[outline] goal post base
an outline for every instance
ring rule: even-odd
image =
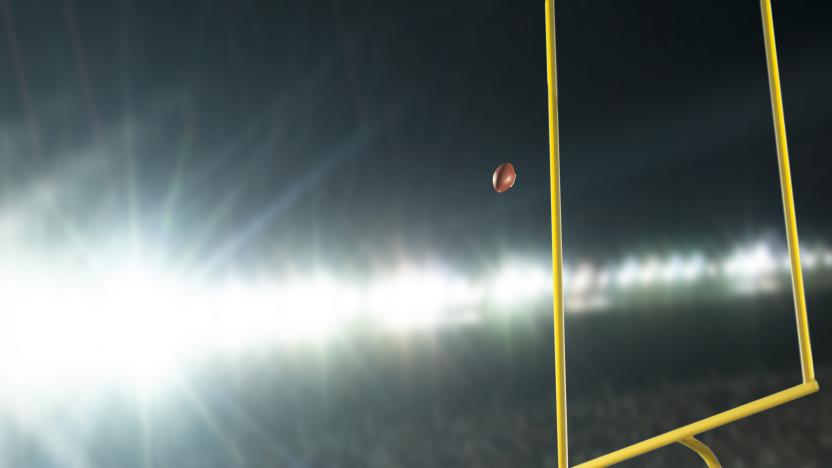
[[[723,468],[713,451],[705,444],[692,436],[687,438],[686,438],[679,441],[680,444],[692,450],[700,456],[705,462],[708,468]]]
[[[575,468],[598,468],[607,467],[675,443],[680,443],[691,438],[708,431],[809,395],[819,390],[819,384],[815,381],[809,381],[712,416],[621,449],[575,466]]]

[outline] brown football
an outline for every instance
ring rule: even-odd
[[[494,188],[498,193],[502,193],[510,189],[514,184],[516,180],[516,172],[514,166],[510,163],[504,163],[497,168],[493,173],[492,182]]]

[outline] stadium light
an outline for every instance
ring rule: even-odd
[[[180,306],[181,300],[170,286],[152,279],[158,278],[133,269],[114,273],[104,278],[76,278],[60,276],[33,278],[4,284],[3,323],[0,340],[0,374],[5,382],[26,388],[66,382],[93,382],[117,374],[143,387],[159,382],[178,359],[186,326],[183,314],[171,313]]]
[[[567,279],[565,282],[565,286],[568,291],[578,294],[584,293],[595,284],[595,275],[593,267],[587,263],[582,263],[578,268],[573,276],[567,275]]]
[[[679,255],[672,255],[663,265],[659,274],[661,281],[667,283],[673,283],[682,279],[684,274],[684,262]]]
[[[446,276],[437,271],[425,270],[405,270],[373,286],[369,292],[369,304],[375,318],[386,328],[400,330],[430,327],[441,321],[443,309],[465,303],[470,298],[459,295],[462,288],[459,281]],[[454,303],[455,299],[461,303]]]
[[[770,273],[775,269],[776,263],[772,254],[767,246],[763,244],[759,244],[749,249],[742,249],[730,257],[725,263],[724,269],[727,275],[743,278],[762,275]]]
[[[538,298],[549,289],[549,277],[540,266],[532,264],[512,263],[510,262],[501,269],[499,273],[493,281],[491,290],[497,303],[503,307],[518,306],[529,300]]]
[[[640,267],[637,261],[633,259],[627,259],[616,274],[616,281],[619,287],[626,288],[636,281],[639,276]]]
[[[353,324],[401,333],[441,326],[470,325],[483,321],[487,305],[496,304],[501,310],[517,312],[529,309],[529,303],[543,298],[551,289],[551,277],[539,262],[508,258],[494,274],[466,276],[442,267],[407,267],[358,282],[322,271],[285,277],[262,277],[251,280],[230,278],[215,284],[198,283],[166,267],[164,262],[142,261],[135,256],[103,255],[97,267],[79,272],[71,263],[17,249],[17,264],[4,257],[0,275],[0,386],[27,388],[70,383],[87,384],[115,378],[150,388],[164,384],[184,360],[213,351],[238,353],[259,347],[319,343],[351,329]],[[770,247],[762,243],[738,249],[726,259],[672,253],[668,257],[650,256],[643,263],[627,256],[623,262],[599,267],[588,261],[578,262],[576,268],[565,268],[566,307],[569,314],[607,310],[616,300],[616,295],[638,290],[640,294],[655,294],[679,284],[695,287],[714,273],[709,271],[717,264],[726,267],[722,273],[730,286],[725,293],[753,294],[782,289],[783,278],[772,275],[780,270]],[[832,251],[807,248],[804,260],[814,261],[815,269],[832,269]]]
[[[661,270],[661,264],[657,257],[649,257],[639,270],[638,277],[639,284],[651,286],[658,278]]]
[[[706,262],[702,255],[696,254],[683,263],[681,278],[687,282],[691,282],[700,279],[706,270]]]
[[[817,267],[819,262],[818,256],[811,250],[807,250],[804,254],[802,258],[802,264],[805,269],[810,271]]]

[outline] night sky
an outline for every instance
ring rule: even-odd
[[[360,270],[405,259],[436,259],[473,265],[490,262],[495,251],[547,255],[549,221],[544,9],[542,1],[419,2],[343,1],[184,1],[0,0],[3,33],[0,51],[0,167],[3,211],[21,216],[26,242],[57,251],[77,240],[95,246],[127,240],[202,272],[314,265]],[[564,224],[567,258],[606,258],[649,249],[719,248],[764,235],[783,243],[784,234],[759,5],[756,1],[559,1],[557,11]],[[799,225],[804,239],[828,236],[829,123],[832,119],[832,8],[827,1],[775,1],[774,9]],[[491,171],[506,160],[518,167],[518,183],[500,196],[490,188]]]

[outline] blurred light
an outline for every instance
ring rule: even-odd
[[[818,266],[819,260],[818,255],[816,255],[814,251],[807,249],[804,253],[801,258],[803,268],[808,270],[812,270]]]
[[[492,292],[497,303],[502,306],[517,306],[528,300],[536,298],[551,290],[550,278],[542,268],[532,265],[509,264],[501,270],[494,281]]]
[[[321,339],[327,336],[356,313],[360,299],[358,292],[339,284],[330,276],[320,274],[308,280],[293,279],[280,286],[276,292],[276,302],[279,320],[275,336],[292,341],[311,338]]]
[[[612,280],[612,273],[605,269],[599,273],[598,278],[598,287],[604,289],[602,288],[607,288],[610,284]]]
[[[619,287],[628,287],[638,279],[640,270],[638,262],[632,259],[628,259],[616,273],[616,282]]]
[[[580,265],[575,273],[567,284],[569,287],[569,291],[579,294],[585,293],[593,284],[595,281],[595,275],[592,266],[586,263]]]
[[[370,292],[370,305],[376,318],[380,321],[383,327],[395,329],[422,328],[434,325],[440,320],[442,311],[445,306],[448,295],[445,278],[438,273],[429,271],[409,271],[398,274],[389,280],[377,284]]]
[[[0,375],[4,381],[20,387],[78,381],[95,381],[110,375],[118,375],[143,388],[161,383],[172,372],[187,344],[180,339],[187,328],[187,314],[181,309],[181,298],[163,276],[131,267],[100,278],[44,277],[35,281],[31,278],[11,284],[11,288],[3,291],[7,307],[3,308],[3,326],[0,332]]]
[[[40,386],[96,383],[117,378],[140,388],[162,387],[188,359],[212,350],[240,352],[266,346],[278,346],[321,342],[359,326],[401,332],[444,326],[479,324],[487,318],[487,308],[493,304],[504,310],[543,310],[530,303],[551,296],[551,276],[544,264],[531,261],[506,261],[494,275],[465,276],[439,267],[409,267],[360,281],[319,271],[306,275],[261,278],[246,281],[231,279],[215,284],[198,283],[172,271],[151,257],[103,255],[93,267],[80,267],[77,257],[64,260],[46,254],[38,256],[17,248],[16,258],[0,257],[0,388],[27,389]],[[634,291],[646,298],[679,284],[705,288],[717,280],[729,285],[717,294],[755,294],[783,290],[787,279],[781,265],[789,259],[764,243],[738,249],[726,259],[701,254],[653,256],[641,263],[633,258],[600,268],[587,261],[565,270],[566,306],[569,313],[607,310],[621,295]],[[832,265],[832,252],[825,248],[805,249],[803,260],[807,271]]]
[[[677,255],[673,255],[664,265],[661,269],[660,277],[663,282],[673,283],[678,281],[684,277],[685,271],[685,265],[682,259]]]
[[[599,311],[607,308],[610,304],[610,299],[604,296],[597,295],[591,296],[575,297],[567,299],[566,307],[568,312],[575,313],[584,313],[590,311]]]
[[[765,274],[769,273],[775,269],[776,263],[767,245],[759,244],[751,249],[742,249],[730,257],[725,264],[725,272],[730,276],[746,277]]]
[[[706,263],[704,257],[697,254],[685,261],[682,267],[682,273],[681,275],[683,280],[689,282],[699,280],[706,271]]]
[[[661,270],[660,261],[655,257],[650,257],[639,270],[638,277],[639,282],[644,285],[649,285],[655,282],[658,278]]]

